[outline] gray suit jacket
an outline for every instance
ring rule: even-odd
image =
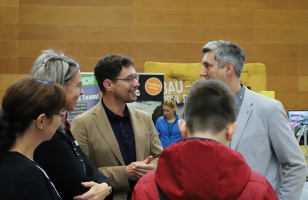
[[[264,175],[274,188],[279,198],[279,199],[294,200],[300,199],[300,196],[304,186],[307,170],[305,159],[293,133],[289,126],[283,105],[278,101],[260,94],[253,92],[246,88],[244,97],[237,119],[238,125],[235,131],[230,147],[235,150],[241,153],[250,167]]]
[[[125,195],[130,189],[129,183],[126,175],[125,164],[119,148],[118,143],[101,102],[98,103],[98,104],[82,114],[73,119],[72,124],[72,132],[75,138],[78,142],[83,150],[89,157],[93,163],[109,180],[114,190],[114,199],[125,199]],[[136,148],[136,155],[137,161],[142,161],[150,155],[154,157],[152,163],[156,166],[158,158],[162,150],[162,146],[150,115],[140,110],[129,107],[130,117],[134,133]]]

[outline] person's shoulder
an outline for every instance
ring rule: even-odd
[[[244,96],[244,101],[249,99],[250,100],[256,102],[254,103],[259,103],[263,105],[268,105],[277,104],[281,102],[275,99],[264,95],[251,90],[247,89]],[[246,95],[246,99],[245,97]]]
[[[164,118],[165,117],[161,116],[155,121],[160,122],[164,120]]]
[[[251,170],[251,174],[247,184],[240,197],[238,198],[241,199],[246,199],[250,197],[254,197],[256,199],[271,199],[275,200],[276,199],[278,200],[277,194],[275,192],[273,188],[266,178],[259,173],[253,170]]]

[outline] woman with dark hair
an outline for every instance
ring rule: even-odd
[[[47,175],[40,165],[33,160],[33,154],[38,145],[44,141],[50,140],[54,133],[61,123],[60,113],[64,107],[65,101],[65,93],[62,87],[58,84],[52,81],[48,81],[32,78],[23,78],[10,85],[4,95],[2,103],[2,109],[0,113],[0,199],[8,200],[23,199],[53,199],[57,200],[61,198]]]

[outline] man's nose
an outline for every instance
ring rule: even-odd
[[[203,77],[207,76],[207,73],[204,67],[202,67],[200,72],[200,76],[204,76]]]

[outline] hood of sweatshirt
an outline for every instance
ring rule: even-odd
[[[213,140],[198,138],[186,138],[166,148],[160,155],[158,162],[158,166],[155,173],[155,178],[158,185],[166,196],[170,199],[236,199],[241,193],[249,180],[251,174],[251,170],[241,155],[237,152],[228,148],[221,144]]]

